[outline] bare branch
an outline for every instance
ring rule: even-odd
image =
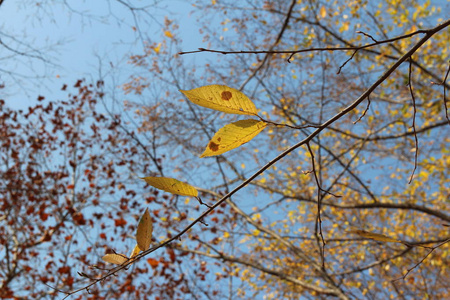
[[[253,50],[228,51],[211,49],[202,48],[198,48],[198,50],[190,51],[179,52],[180,55],[197,53],[204,52],[217,53],[225,55],[228,54],[292,54],[288,59],[288,61],[296,54],[308,52],[323,51],[343,51],[354,50],[355,52],[364,49],[370,48],[379,45],[389,43],[403,39],[406,39],[418,34],[427,34],[429,30],[417,30],[417,31],[404,35],[399,36],[394,38],[377,41],[373,43],[360,46],[338,47],[324,47],[310,48],[298,50],[261,50],[257,51]]]
[[[415,172],[417,168],[418,160],[418,155],[419,149],[418,140],[417,136],[415,122],[417,109],[416,111],[416,103],[411,81],[412,66],[411,62],[412,58],[411,56],[409,60],[410,61],[409,66],[408,85],[412,100],[413,108],[413,118],[412,125],[413,133],[415,141],[415,151],[414,168],[411,175],[408,183],[410,184],[412,181]]]
[[[311,156],[312,172],[314,176],[318,190],[317,193],[317,218],[316,220],[318,224],[319,234],[322,242],[322,246],[320,248],[321,255],[322,261],[322,268],[325,269],[325,261],[324,256],[325,246],[326,244],[323,235],[322,228],[321,209],[322,193],[320,193],[324,190],[322,189],[316,172],[314,155],[310,146],[308,142],[306,145]]]
[[[443,98],[445,114],[447,120],[449,125],[450,125],[450,120],[448,110],[446,92],[446,82],[450,72],[450,62],[449,60],[449,65],[445,76],[441,83],[437,83],[433,82],[431,83],[438,85],[442,85],[443,87]]]

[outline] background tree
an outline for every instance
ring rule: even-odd
[[[188,89],[212,83],[226,84],[243,90],[261,109],[260,115],[272,121],[298,128],[273,128],[241,149],[214,159],[206,159],[199,167],[197,159],[183,162],[186,178],[201,177],[199,185],[215,200],[225,193],[233,186],[247,178],[271,158],[302,140],[364,93],[381,77],[383,82],[364,96],[365,102],[336,121],[302,147],[276,163],[231,200],[218,216],[211,216],[212,225],[191,231],[191,238],[199,244],[193,249],[192,243],[178,244],[178,248],[196,255],[203,263],[219,264],[221,269],[199,284],[199,290],[214,295],[214,280],[221,279],[229,282],[229,290],[222,289],[220,297],[253,297],[257,295],[275,299],[305,297],[371,298],[446,297],[449,273],[445,270],[448,235],[448,199],[449,191],[447,150],[448,146],[448,104],[445,99],[449,66],[447,50],[448,24],[437,33],[397,67],[396,63],[428,33],[424,30],[443,22],[447,3],[402,3],[393,0],[375,4],[361,1],[346,1],[297,3],[293,1],[263,3],[214,1],[197,3],[199,22],[207,25],[202,29],[209,46],[199,50],[201,56],[214,51],[219,62],[209,62],[204,68],[184,69],[181,65],[185,57],[165,61],[161,48],[173,53],[187,49],[175,48],[180,39],[173,37],[150,45],[146,54],[134,57],[135,64],[164,77],[178,89]],[[168,118],[162,121],[175,150],[178,144],[198,157],[215,131],[235,119],[187,103],[179,109],[167,103],[167,98],[179,99],[178,92],[167,87],[162,99],[151,99],[166,109]],[[144,95],[158,86],[151,84],[155,78],[142,75],[139,82],[134,81],[125,87]],[[381,233],[404,242],[385,244],[379,236],[371,240],[368,232]],[[322,238],[318,218],[317,201],[321,202]],[[176,32],[176,23],[167,21],[167,31]],[[423,261],[431,249],[422,247],[442,246]],[[383,79],[382,75],[390,69],[394,71]],[[195,174],[208,171],[209,177]],[[407,274],[406,280],[396,280]],[[219,18],[220,26],[213,26]]]
[[[97,78],[113,73],[129,56],[129,49],[141,49],[146,35],[150,35],[159,30],[157,15],[165,11],[164,7],[157,6],[157,1],[148,1],[144,2],[132,0],[107,0],[90,3],[68,0],[48,0],[38,1],[21,0],[17,1],[1,1],[0,6],[0,72],[0,86],[2,94],[7,95],[10,102],[26,102],[20,96],[34,99],[37,93],[43,94],[59,88],[64,82],[75,82],[79,77]],[[121,74],[128,76],[122,65]],[[33,104],[32,99],[26,104]]]
[[[65,239],[66,230],[86,243],[51,256],[48,272],[54,279],[45,281],[38,269],[43,262],[35,259],[35,283],[45,282],[56,289],[33,283],[33,294],[19,288],[25,277],[4,275],[8,293],[46,297],[61,297],[62,293],[81,289],[109,274],[100,258],[108,251],[131,252],[138,218],[148,205],[154,224],[154,245],[176,236],[207,208],[194,199],[169,195],[148,187],[136,179],[144,175],[177,177],[199,188],[203,202],[210,205],[261,169],[267,162],[303,140],[307,141],[271,166],[222,204],[184,235],[124,270],[88,288],[90,293],[71,295],[77,297],[117,299],[128,298],[220,299],[224,298],[315,299],[448,298],[448,230],[449,180],[447,96],[449,21],[444,20],[449,3],[383,1],[375,4],[362,1],[265,1],[219,1],[198,1],[193,9],[207,44],[200,54],[181,55],[183,32],[175,20],[165,19],[162,36],[146,40],[146,52],[130,57],[137,73],[123,87],[129,100],[125,102],[104,91],[77,83],[80,95],[63,105],[75,110],[60,118],[76,121],[65,121],[70,135],[76,134],[77,145],[61,143],[60,157],[76,157],[74,170],[70,161],[65,162],[67,171],[55,196],[65,199],[76,190],[75,211],[66,203],[52,206],[60,215],[80,213],[87,222],[84,227],[73,220],[73,229],[59,224],[63,218],[56,218],[46,227],[36,214],[21,222],[2,222],[8,231],[3,249],[19,249],[23,242],[12,243],[23,227],[10,229],[5,225],[40,224],[40,232],[52,231],[51,240],[29,248],[40,248],[39,258],[72,245],[74,238]],[[289,126],[271,126],[246,145],[217,157],[199,159],[209,140],[219,128],[240,118],[199,107],[186,100],[178,90],[186,90],[213,83],[239,88],[253,100],[265,120]],[[32,132],[31,128],[42,128],[44,138],[50,123],[43,118],[44,126],[34,122],[27,126],[6,123],[2,127],[17,131],[22,138]],[[89,106],[87,98],[102,100],[108,109],[101,114]],[[365,101],[330,123],[324,123],[360,98]],[[33,156],[26,156],[20,145],[20,166],[37,161]],[[61,139],[64,131],[57,129],[50,141],[72,141],[72,136]],[[29,173],[13,168],[14,174],[26,174],[45,173],[41,163]],[[4,175],[6,182],[20,186],[19,177]],[[14,160],[15,155],[6,155],[16,141],[5,145],[5,160]],[[26,217],[10,204],[16,211],[1,218]],[[23,193],[14,202],[29,205]],[[13,269],[14,264],[5,259],[5,270]],[[90,114],[96,118],[92,130],[88,121]],[[90,165],[90,154],[95,156],[95,167]],[[75,184],[68,180],[72,175],[78,180]],[[5,141],[11,140],[12,134],[5,134]],[[42,187],[32,189],[39,195]],[[207,61],[196,62],[197,56]],[[29,234],[39,240],[35,232]]]

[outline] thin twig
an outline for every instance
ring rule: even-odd
[[[369,34],[362,31],[357,31],[356,33],[362,34],[367,37],[371,39],[376,43],[380,42],[378,41],[374,38],[373,37],[373,36]]]
[[[416,105],[415,97],[413,92],[411,79],[412,73],[412,65],[411,60],[412,62],[412,55],[409,59],[409,68],[408,85],[412,100],[413,108],[413,119],[411,129],[412,127],[414,135],[415,143],[415,151],[414,168],[411,174],[408,184],[410,184],[411,183],[415,172],[417,168],[418,160],[418,156],[419,148],[417,134],[415,125],[416,113],[417,112]]]
[[[311,156],[312,170],[318,189],[317,194],[317,219],[316,219],[318,223],[319,233],[322,242],[322,246],[319,245],[320,251],[320,255],[322,259],[322,268],[325,269],[325,247],[326,243],[323,236],[322,227],[321,211],[322,193],[322,189],[316,172],[314,155],[310,146],[308,142],[306,145]]]
[[[195,197],[198,201],[200,205],[204,205],[209,208],[212,207],[206,203],[202,201],[200,197]]]
[[[335,74],[340,74],[343,67],[350,61],[351,61],[358,51],[359,50],[361,49],[356,49],[351,56],[351,57],[346,60],[339,68],[337,73]]]
[[[199,223],[203,224],[204,226],[208,226],[208,224],[204,221],[203,217],[200,221],[199,219]]]
[[[450,120],[448,110],[446,92],[446,86],[445,84],[449,75],[450,71],[450,60],[449,62],[449,66],[447,70],[446,74],[442,82],[441,83],[437,83],[433,82],[431,83],[438,85],[442,85],[443,87],[443,98],[445,114],[447,120],[450,126]]]
[[[367,104],[366,108],[361,116],[355,121],[352,123],[354,124],[358,123],[366,114],[369,108],[371,103],[370,98],[370,96],[367,96],[368,103]]]
[[[322,192],[326,194],[329,194],[335,197],[341,197],[339,196],[334,194],[322,188],[319,179],[317,175],[317,171],[315,165],[315,158],[312,150],[308,142],[306,145],[311,156],[312,170],[317,186],[318,190],[317,201],[317,217],[319,228],[319,233],[321,237],[322,243],[322,247],[321,251],[322,253],[322,257],[324,257],[324,248],[326,244],[326,243],[323,236],[322,227],[321,210],[322,196]],[[324,265],[324,261],[323,259],[323,263]]]
[[[228,51],[202,48],[198,48],[198,50],[180,52],[177,54],[181,55],[205,52],[217,53],[225,55],[230,54],[291,54],[288,60],[289,61],[293,55],[300,53],[318,51],[338,51],[359,50],[369,48],[374,46],[383,44],[387,43],[391,43],[398,40],[409,38],[415,35],[420,34],[425,34],[429,33],[429,30],[418,30],[409,34],[403,35],[397,37],[376,42],[360,46],[338,47],[322,47],[312,48],[297,50],[258,50],[260,51],[250,50]]]
[[[63,291],[46,283],[47,282],[42,281],[43,284],[52,289],[60,293],[64,293]]]
[[[298,129],[313,128],[317,128],[320,126],[318,125],[312,125],[314,124],[299,126],[295,126],[287,124],[278,123],[268,120],[267,120],[256,114],[255,116],[257,117],[262,121],[269,124],[279,127],[287,127],[293,129]]]

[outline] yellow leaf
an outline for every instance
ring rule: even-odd
[[[238,147],[254,138],[257,135],[267,126],[266,122],[250,119],[242,120],[226,125],[219,130],[213,137],[209,142],[208,145],[203,153],[200,157],[214,156],[219,155],[226,152]]]
[[[127,261],[128,261],[128,257],[122,254],[106,254],[106,255],[102,257],[102,260],[106,262],[120,265]]]
[[[141,250],[137,244],[136,245],[133,250],[130,256],[130,258],[132,258],[139,254],[139,253]]]
[[[325,18],[327,13],[326,10],[326,9],[323,5],[320,10],[320,14],[321,18]]]
[[[145,180],[148,184],[158,189],[160,189],[170,193],[184,196],[188,196],[197,197],[199,192],[192,186],[186,183],[180,181],[176,179],[164,177],[145,177],[140,179]]]
[[[151,218],[147,208],[141,218],[138,225],[136,236],[137,246],[140,250],[145,251],[149,249],[151,243],[153,227]]]
[[[197,105],[227,113],[241,114],[246,115],[256,115],[257,111],[254,104],[246,95],[239,91],[239,90],[222,85],[211,85],[189,90],[181,91],[190,101]]]
[[[363,237],[378,241],[385,242],[393,242],[402,243],[400,240],[394,239],[387,236],[381,234],[373,233],[367,231],[361,230],[352,230],[354,231],[350,231],[350,233],[353,233]]]
[[[167,30],[168,31],[164,31],[164,34],[166,37],[173,38],[173,36],[171,32]]]

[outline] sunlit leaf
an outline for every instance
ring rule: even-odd
[[[226,125],[219,130],[213,137],[209,142],[208,145],[203,153],[200,157],[203,157],[219,155],[226,152],[238,147],[254,138],[257,135],[268,125],[266,122],[250,119],[246,120],[242,120]]]
[[[120,265],[127,261],[128,261],[128,259],[125,255],[121,254],[106,254],[106,255],[102,257],[102,260],[106,262]]]
[[[354,231],[350,231],[350,233],[353,233],[363,237],[378,241],[385,242],[393,242],[402,243],[400,240],[394,239],[384,235],[370,232],[362,230],[352,230]]]
[[[139,254],[141,250],[137,244],[136,244],[130,256],[130,258],[132,258]]]
[[[192,186],[186,183],[180,181],[176,179],[164,177],[144,177],[140,179],[143,179],[150,185],[158,189],[160,189],[170,193],[184,196],[188,196],[197,197],[199,192]]]
[[[256,115],[257,111],[253,102],[244,94],[239,90],[222,85],[210,85],[188,90],[181,91],[189,100],[198,105],[227,113],[250,115]]]
[[[140,250],[144,251],[148,249],[149,249],[151,243],[153,227],[151,218],[147,208],[141,218],[138,225],[137,230],[136,236],[137,246]]]

